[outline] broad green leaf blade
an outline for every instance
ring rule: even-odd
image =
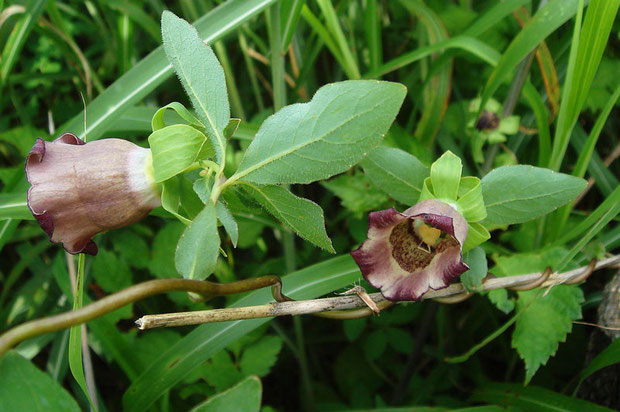
[[[271,214],[288,227],[294,231],[301,237],[330,252],[335,253],[331,241],[327,235],[325,228],[323,210],[316,204],[310,200],[298,197],[282,186],[258,186],[246,184],[242,187],[254,198]]]
[[[542,41],[576,13],[579,0],[551,0],[540,9],[536,13],[529,24],[521,30],[508,47],[493,71],[486,84],[482,94],[481,109],[497,89],[524,57],[533,50]]]
[[[261,406],[262,390],[261,380],[255,376],[248,376],[247,378],[231,388],[225,391],[212,396],[208,400],[192,409],[191,412],[219,412],[224,411],[247,412],[258,412]]]
[[[190,373],[193,369],[236,340],[269,321],[269,319],[254,319],[202,325],[197,327],[179,342],[164,353],[135,381],[125,394],[123,399],[124,411],[133,412],[145,410],[172,387]],[[348,254],[306,268],[283,277],[284,293],[294,299],[311,299],[341,288],[356,280],[361,276],[358,267]],[[239,307],[263,304],[273,301],[269,290],[263,289],[252,292],[235,302],[232,306]]]
[[[406,94],[406,88],[400,84],[376,81],[346,81],[327,85],[318,90],[311,102],[287,106],[265,121],[247,150],[237,172],[230,179],[242,179],[261,184],[296,183],[307,183],[327,178],[348,169],[358,162],[380,142],[396,116]]]
[[[137,64],[128,72],[115,82],[91,103],[87,106],[86,115],[88,123],[85,131],[83,125],[83,114],[81,110],[67,125],[60,127],[61,131],[70,131],[82,138],[86,134],[91,141],[98,138],[109,129],[113,128],[115,122],[122,114],[150,93],[164,81],[173,74],[172,67],[167,61],[163,47],[159,47]],[[231,32],[275,2],[277,0],[232,0],[224,3],[193,23],[202,40],[208,43],[212,43]]]
[[[429,176],[429,168],[427,167],[414,156],[400,149],[385,147],[378,147],[369,154],[361,163],[365,173],[375,185],[387,194],[396,200],[407,205],[412,205],[416,203],[422,190],[424,179]]]
[[[10,219],[33,220],[34,218],[27,205],[27,192],[22,192],[20,193],[14,193],[0,194],[0,220]]]
[[[204,134],[197,129],[191,126],[180,124],[165,127],[155,131],[150,135],[148,139],[152,154],[154,173],[156,182],[162,182],[182,172],[192,164],[197,158],[199,153],[207,157],[213,156],[214,152],[211,143]]]
[[[216,149],[219,159],[225,151],[225,142],[223,131],[230,118],[230,112],[224,72],[212,49],[202,41],[199,34],[190,24],[166,10],[162,15],[162,34],[163,46],[167,56],[179,78],[197,114],[205,126],[207,133]]]
[[[529,386],[525,387],[520,384],[494,383],[486,383],[477,389],[469,400],[472,402],[482,402],[500,405],[511,410],[521,410],[531,412],[546,412],[550,411],[565,412],[611,412],[611,410],[581,399],[570,397],[550,390],[535,386]]]
[[[47,374],[41,371],[29,361],[13,351],[9,351],[0,361],[0,389],[1,409],[7,411],[20,411],[39,412],[56,411],[79,412],[81,409],[75,401],[64,388]]]
[[[595,357],[582,372],[578,386],[589,376],[595,372],[607,366],[615,364],[620,363],[620,338],[617,338],[604,350]]]
[[[554,172],[550,170],[526,165],[503,166],[492,171],[482,179],[482,188],[488,217],[484,220],[484,224],[500,225],[521,223],[544,215],[556,209],[576,197],[585,189],[587,182],[582,179],[576,177]]]
[[[200,212],[189,226],[185,230],[179,240],[175,255],[175,265],[178,272],[185,278],[203,280],[214,271],[216,264],[219,252],[220,241],[217,229],[217,224],[216,213],[214,205],[210,202],[205,205],[204,209]]]

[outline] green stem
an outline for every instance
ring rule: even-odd
[[[276,297],[281,288],[281,282],[279,276],[263,276],[260,277],[222,284],[205,281],[182,279],[160,279],[148,281],[135,285],[94,302],[75,311],[67,312],[24,323],[9,330],[0,337],[0,358],[11,348],[24,340],[47,333],[64,329],[90,321],[136,301],[158,294],[174,291],[194,292],[203,295],[212,296],[229,295],[258,289],[269,286],[273,286]]]

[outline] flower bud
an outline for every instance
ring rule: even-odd
[[[67,252],[74,254],[78,253],[97,254],[97,247],[91,238],[97,233],[126,226],[143,218],[153,209],[160,205],[159,190],[153,179],[151,151],[121,139],[104,139],[85,143],[71,133],[65,133],[51,143],[38,138],[28,155],[25,167],[26,177],[31,186],[28,191],[27,204],[35,218],[54,243],[61,243]]]

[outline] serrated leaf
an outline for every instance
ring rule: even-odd
[[[514,310],[515,304],[515,300],[509,297],[506,289],[496,289],[488,291],[488,298],[499,310],[507,314]]]
[[[41,371],[29,361],[11,350],[0,359],[0,393],[1,405],[0,409],[8,411],[24,411],[41,412],[53,410],[62,411],[80,411],[81,409],[65,389],[48,375]]]
[[[225,350],[221,350],[210,359],[203,370],[204,377],[210,385],[214,386],[217,391],[222,391],[229,388],[240,380],[243,376],[235,365],[229,352]]]
[[[406,88],[401,84],[379,81],[363,81],[359,80],[329,84],[320,88],[310,102],[287,106],[269,118],[264,122],[247,150],[237,172],[230,179],[241,179],[262,184],[293,183],[307,183],[328,178],[349,168],[358,162],[377,145],[386,133],[398,112],[406,93]]]
[[[214,153],[213,148],[205,135],[199,130],[193,127],[186,125],[180,124],[165,127],[154,131],[148,138],[152,153],[154,174],[156,182],[162,182],[182,172],[188,167],[197,159],[199,154],[205,157],[211,157]]]
[[[166,10],[162,15],[162,34],[163,46],[167,57],[178,76],[198,116],[205,126],[207,134],[213,144],[219,160],[223,151],[225,143],[223,132],[230,118],[230,113],[224,72],[212,49],[202,41],[194,27]]]
[[[240,367],[242,374],[247,375],[253,374],[262,377],[268,374],[271,368],[276,362],[282,346],[282,338],[275,336],[265,336],[258,341],[247,348],[243,353],[240,363]]]
[[[147,268],[149,263],[149,246],[143,238],[131,230],[125,229],[127,230],[119,230],[108,233],[112,238],[112,245],[115,251],[131,266],[138,268]]]
[[[365,212],[377,209],[389,200],[387,195],[376,187],[365,175],[361,174],[351,175],[344,174],[320,183],[322,185],[341,199],[342,206],[350,210],[359,217]]]
[[[210,397],[208,400],[192,409],[191,412],[217,412],[224,411],[247,412],[258,412],[261,408],[262,386],[260,380],[255,376],[249,376],[238,384],[227,390]]]
[[[587,184],[585,180],[572,176],[537,167],[524,165],[517,165],[513,166],[504,166],[493,170],[482,179],[482,189],[488,216],[484,221],[485,224],[500,225],[522,223],[542,216],[549,213],[577,197],[585,188]]]
[[[422,190],[422,186],[425,178],[429,176],[429,168],[423,164],[414,156],[400,149],[387,147],[378,147],[369,154],[361,163],[365,173],[375,185],[391,197],[400,202],[408,205],[412,205],[416,203]]]
[[[553,287],[546,295],[540,297],[541,290],[535,290],[523,292],[519,292],[519,298],[516,309],[524,311],[517,320],[515,329],[512,338],[512,345],[518,352],[520,357],[524,360],[526,369],[525,384],[529,382],[540,366],[545,365],[548,359],[556,353],[559,343],[565,341],[567,335],[572,329],[572,322],[581,318],[581,304],[584,300],[583,292],[578,286],[570,285],[561,285]]]
[[[214,271],[216,265],[219,252],[220,241],[217,226],[216,212],[213,203],[209,202],[188,227],[186,228],[177,245],[175,256],[175,266],[178,272],[185,278],[203,280]]]
[[[332,253],[335,253],[331,241],[327,235],[325,228],[323,211],[320,207],[310,200],[298,197],[285,188],[280,186],[259,186],[248,184],[244,184],[243,188],[267,210],[271,214],[288,227],[295,231],[299,236]]]
[[[116,292],[127,287],[131,286],[132,282],[131,272],[127,262],[112,252],[101,248],[94,260],[92,268],[93,275],[97,283],[105,292]]]

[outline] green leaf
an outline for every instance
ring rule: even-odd
[[[21,192],[19,193],[14,193],[0,194],[0,220],[10,219],[33,220],[34,218],[27,205],[27,192]]]
[[[524,361],[526,370],[525,383],[529,382],[540,366],[545,365],[548,359],[556,353],[559,343],[565,341],[567,335],[572,329],[572,322],[581,318],[581,304],[584,300],[583,293],[578,286],[559,285],[552,288],[543,297],[540,290],[535,290],[523,292],[519,292],[519,298],[517,302],[517,310],[524,310],[517,320],[515,329],[512,338],[512,345],[518,352],[520,356]]]
[[[218,220],[220,221],[229,236],[234,247],[236,247],[238,242],[239,234],[237,222],[229,210],[226,206],[221,199],[217,203],[216,208],[216,212]]]
[[[272,215],[303,238],[331,253],[335,253],[331,241],[327,235],[325,228],[323,210],[313,202],[307,199],[297,197],[284,187],[280,186],[258,186],[245,183],[243,188],[267,210]]]
[[[240,361],[240,366],[241,372],[245,375],[257,375],[260,377],[265,377],[276,362],[282,346],[282,339],[277,336],[265,336],[255,343],[254,343],[246,349],[244,351]]]
[[[493,170],[482,179],[482,189],[488,216],[484,221],[485,224],[500,225],[521,223],[547,214],[577,197],[585,188],[587,184],[585,180],[572,176],[554,172],[550,170],[526,165],[516,165],[514,166],[504,166]]]
[[[175,265],[178,273],[182,274],[184,278],[203,280],[214,271],[216,265],[219,252],[220,241],[217,229],[217,224],[216,213],[214,205],[210,202],[205,205],[204,209],[200,212],[189,226],[185,230],[179,240],[175,255]]]
[[[153,132],[166,127],[164,120],[164,114],[167,109],[172,109],[183,119],[190,125],[196,128],[204,130],[205,126],[182,104],[177,102],[173,102],[162,107],[156,111],[152,118],[151,126]]]
[[[341,199],[342,206],[352,211],[356,216],[361,217],[366,212],[377,209],[389,201],[388,196],[376,186],[363,174],[358,174],[352,175],[344,174],[320,183],[322,185]]]
[[[176,271],[174,258],[177,244],[185,228],[182,224],[176,221],[170,221],[157,233],[154,239],[149,267],[151,273],[159,278],[178,277],[178,272]]]
[[[429,168],[427,167],[414,156],[400,149],[385,147],[379,147],[374,150],[360,163],[365,173],[375,185],[387,194],[396,200],[407,205],[412,205],[416,203],[422,190],[422,186],[425,178],[429,176]]]
[[[284,108],[264,122],[246,152],[238,170],[229,180],[242,179],[260,184],[281,183],[307,183],[327,178],[346,170],[366,156],[382,139],[398,112],[406,93],[406,88],[400,84],[376,81],[346,81],[321,87],[310,102],[291,105]]]
[[[431,165],[430,176],[434,194],[437,199],[449,202],[456,202],[461,178],[462,167],[462,163],[460,158],[449,151],[447,151]]]
[[[148,95],[173,74],[172,67],[167,61],[162,46],[151,53],[116,81],[87,106],[86,115],[89,122],[85,131],[83,125],[84,114],[80,111],[70,122],[60,129],[64,131],[72,131],[82,139],[86,134],[92,140],[101,137],[106,131],[114,128],[118,119],[134,105]],[[200,34],[203,41],[212,43],[233,31],[277,1],[275,0],[233,0],[225,2],[194,22],[194,26]]]
[[[235,118],[233,118],[229,120],[229,121],[225,128],[224,127],[223,134],[224,138],[228,141],[235,133],[240,125],[241,119]]]
[[[206,381],[218,391],[222,391],[231,387],[242,379],[242,375],[235,364],[229,351],[223,350],[216,354],[206,363],[202,373]]]
[[[469,251],[464,261],[467,263],[470,269],[461,275],[460,280],[468,291],[474,291],[480,287],[483,279],[487,274],[488,269],[486,255],[484,249],[477,247]]]
[[[214,152],[212,147],[206,136],[196,128],[186,125],[179,124],[165,127],[154,131],[148,138],[152,153],[155,178],[155,182],[162,182],[182,172],[190,166],[197,158],[199,153],[207,157],[213,156]]]
[[[131,412],[142,411],[148,408],[177,383],[215,354],[241,337],[270,321],[265,318],[201,325],[195,328],[178,343],[162,354],[139,378],[135,380],[125,394],[123,400],[124,410]],[[311,299],[349,285],[360,277],[359,269],[353,260],[349,255],[343,255],[303,269],[283,277],[284,293],[294,299]],[[263,304],[273,301],[270,291],[266,288],[249,293],[234,303],[231,307],[242,307]]]
[[[1,409],[8,411],[23,411],[36,412],[59,411],[81,411],[80,407],[64,388],[47,374],[39,370],[29,361],[13,351],[9,351],[0,361],[0,389]]]
[[[262,389],[261,380],[254,376],[250,376],[230,389],[212,396],[208,400],[192,409],[191,412],[217,412],[224,411],[247,412],[259,412],[261,405]]]
[[[98,285],[105,291],[110,293],[119,291],[132,285],[132,280],[130,268],[125,260],[121,259],[114,253],[104,249],[100,249],[98,254],[94,259],[92,270],[93,275]]]
[[[475,391],[469,401],[472,402],[482,402],[495,404],[503,406],[509,410],[521,410],[531,412],[546,412],[550,411],[565,412],[580,412],[584,411],[593,412],[611,412],[611,410],[578,398],[570,397],[550,390],[535,386],[529,386],[525,387],[521,384],[499,383],[486,383]]]
[[[610,345],[595,357],[581,373],[580,379],[578,387],[584,380],[595,372],[605,367],[615,364],[620,363],[620,338],[616,338]]]
[[[169,61],[173,66],[197,114],[206,128],[207,134],[216,148],[218,159],[223,155],[225,148],[225,140],[223,136],[223,131],[230,119],[230,113],[224,72],[211,48],[203,42],[195,28],[169,11],[165,11],[162,15],[162,34],[163,46]]]
[[[150,260],[149,255],[150,251],[147,243],[144,238],[140,236],[136,233],[129,229],[117,230],[109,232],[108,236],[110,236],[112,240],[112,245],[116,253],[132,267],[143,269],[147,268]]]

